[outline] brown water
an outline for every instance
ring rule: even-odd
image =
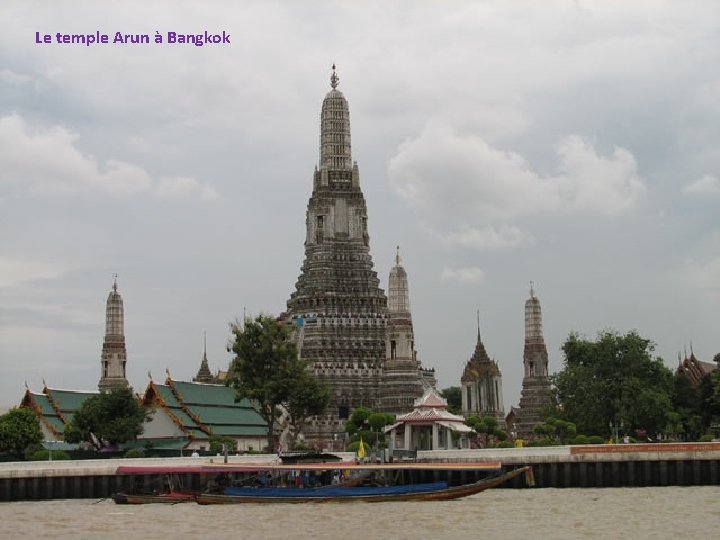
[[[0,539],[52,538],[57,539],[186,539],[323,539],[360,540],[381,539],[537,539],[558,540],[582,538],[665,539],[720,539],[720,486],[698,487],[575,489],[498,489],[455,501],[431,502],[200,506],[195,504],[120,506],[108,500],[72,500],[0,503]]]

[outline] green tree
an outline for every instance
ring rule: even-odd
[[[209,443],[209,451],[217,453],[222,453],[227,446],[228,452],[233,451],[237,448],[237,444],[236,440],[230,437],[219,435],[211,435],[208,441]]]
[[[41,428],[38,418],[32,410],[27,408],[12,408],[5,414],[0,417],[0,450],[19,458],[23,457],[26,448],[31,445],[37,445],[41,443],[43,439]]]
[[[355,448],[358,446],[351,443],[358,442],[361,437],[366,444],[377,443],[377,447],[384,446],[385,442],[385,435],[383,431],[383,427],[395,423],[395,418],[393,414],[373,412],[371,409],[361,406],[355,408],[346,424],[346,431],[350,437],[351,444],[348,448]]]
[[[329,400],[329,389],[315,379],[306,361],[299,358],[295,345],[289,341],[290,327],[266,315],[259,315],[253,320],[245,321],[242,325],[235,323],[230,326],[234,337],[231,349],[235,356],[232,365],[232,378],[230,382],[240,400],[244,398],[251,400],[268,426],[268,444],[270,449],[276,449],[275,423],[281,412],[281,407],[286,413],[291,440],[295,440],[307,416],[323,414]]]
[[[701,434],[704,429],[703,422],[703,405],[702,394],[704,384],[702,380],[700,385],[695,385],[682,373],[678,372],[673,375],[672,395],[671,398],[674,411],[678,416],[674,423],[678,433],[686,440],[696,440]]]
[[[626,432],[642,429],[654,434],[666,428],[668,414],[672,409],[672,372],[665,366],[660,358],[652,358],[651,353],[654,349],[652,342],[639,336],[635,331],[622,335],[614,332],[606,331],[599,334],[596,341],[583,340],[576,334],[571,334],[562,347],[565,357],[564,368],[553,377],[558,414],[565,420],[576,424],[577,432],[610,434],[610,424],[622,423]]]
[[[499,429],[497,421],[494,417],[486,416],[481,418],[476,416],[471,416],[466,419],[465,424],[472,428],[481,438],[483,446],[486,447],[490,446],[493,438],[502,441],[507,440],[507,434],[503,431]]]
[[[76,443],[83,441],[91,444],[97,450],[109,447],[114,447],[124,442],[137,439],[139,435],[143,433],[144,423],[149,417],[151,413],[142,407],[129,388],[115,388],[107,392],[103,392],[86,399],[75,413],[72,420],[65,430],[64,435],[65,442]]]
[[[448,406],[448,412],[455,414],[460,414],[462,407],[462,399],[461,388],[457,386],[452,386],[447,388],[446,388],[441,391],[441,396],[447,400]]]

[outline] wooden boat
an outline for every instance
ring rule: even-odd
[[[197,496],[196,501],[201,504],[267,503],[336,502],[359,502],[422,501],[450,500],[472,495],[497,486],[524,473],[529,476],[531,482],[532,468],[527,466],[497,476],[481,480],[472,484],[450,487],[444,481],[427,484],[411,484],[396,486],[368,486],[352,487],[326,486],[315,488],[227,488],[223,494],[202,493]]]
[[[110,495],[116,504],[152,504],[156,503],[167,504],[174,504],[194,501],[197,492],[184,488],[181,475],[196,472],[202,471],[202,467],[163,467],[147,468],[154,474],[160,476],[151,487],[155,491],[148,493],[150,486],[144,485],[140,493],[120,492]],[[117,474],[127,474],[122,466],[117,469]]]
[[[116,504],[150,504],[155,503],[174,504],[188,502],[194,502],[196,494],[192,492],[179,492],[175,491],[159,494],[136,494],[116,493],[111,496]]]

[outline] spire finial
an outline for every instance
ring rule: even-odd
[[[529,282],[530,286],[530,294],[531,298],[534,298],[534,283],[532,280]]]
[[[203,358],[206,362],[207,361],[207,357],[206,350],[207,352],[206,339],[206,331],[204,332],[203,351]]]
[[[339,82],[339,78],[336,73],[336,68],[335,63],[333,63],[332,68],[332,73],[330,78],[331,86],[333,90],[337,87]]]
[[[399,244],[396,249],[396,265],[400,265]]]
[[[692,339],[690,342],[690,348],[691,358],[694,358],[694,353]]]
[[[119,274],[115,273],[113,275],[113,285],[112,287],[114,292],[117,292],[117,279],[118,275]]]
[[[153,378],[150,370],[148,370],[147,373],[147,375],[150,381],[152,382],[153,380]]]
[[[480,338],[480,321],[479,308],[477,311],[477,325],[478,341]]]

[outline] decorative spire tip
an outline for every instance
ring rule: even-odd
[[[399,265],[400,265],[401,259],[400,261],[399,249],[400,249],[398,244],[396,254],[396,264]]]
[[[330,78],[331,86],[333,90],[337,88],[339,82],[339,78],[336,73],[336,68],[335,63],[333,63],[332,68],[332,73]]]

